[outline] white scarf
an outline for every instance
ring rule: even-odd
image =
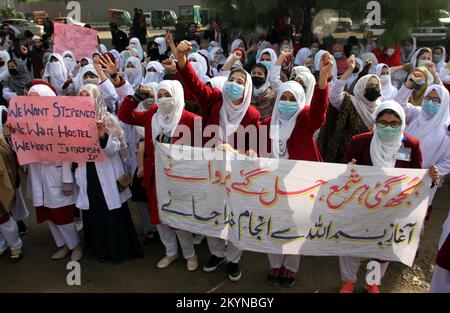
[[[190,61],[191,65],[194,69],[194,70],[201,81],[205,83],[209,81],[210,79],[211,78],[207,76],[207,66],[206,59],[199,53],[190,53],[188,56],[188,60]]]
[[[0,82],[2,82],[8,78],[9,77],[9,73],[8,66],[7,64],[10,59],[10,55],[5,51],[0,51],[0,58],[6,63],[1,67],[0,68]]]
[[[386,64],[382,63],[381,63],[376,66],[375,73],[380,79],[383,68],[386,67],[388,68],[388,75],[387,73],[388,80],[387,84],[383,85],[381,85],[382,87],[382,92],[383,96],[382,99],[383,101],[387,100],[391,100],[395,97],[398,92],[397,88],[392,85],[391,78],[391,73],[390,69]],[[381,83],[381,78],[380,80]]]
[[[126,73],[126,67],[125,68],[125,78],[132,86],[134,90],[137,90],[143,80],[142,66],[141,63],[137,57],[129,57],[126,63],[126,66],[129,64],[131,63],[134,67],[136,71],[135,71],[134,75],[130,76]]]
[[[157,95],[160,90],[165,90],[171,95],[175,102],[176,108],[170,115],[165,115],[159,110],[153,115],[151,127],[152,127],[152,138],[155,143],[157,136],[160,135],[164,135],[172,137],[182,117],[183,111],[185,105],[184,98],[184,93],[183,88],[180,82],[175,80],[166,80],[161,82],[158,86]]]
[[[139,40],[140,39],[135,38],[131,38],[130,41],[130,47],[135,49],[137,53],[137,58],[138,56],[139,61],[142,61],[143,60],[145,55],[143,49]]]
[[[355,108],[359,114],[363,121],[366,126],[370,129],[374,125],[375,121],[373,114],[381,102],[380,103],[380,99],[383,95],[382,94],[380,98],[373,102],[368,101],[364,96],[365,92],[366,86],[370,78],[374,77],[378,80],[381,88],[381,83],[376,75],[369,74],[362,77],[356,84],[353,91],[354,95],[351,96],[352,102]]]
[[[71,51],[67,50],[68,51],[64,51],[62,55],[63,57],[64,62],[69,73],[73,73],[73,71],[77,63],[77,62],[74,55]],[[65,57],[69,55],[72,58],[67,58]]]
[[[261,58],[263,54],[269,54],[271,59],[270,62],[272,63],[272,67],[274,66],[276,62],[278,57],[275,51],[271,48],[267,48],[263,50],[262,50],[261,54],[257,60],[257,63],[261,63]]]
[[[146,69],[145,78],[143,82],[143,84],[145,84],[153,82],[158,83],[162,81],[163,79],[164,72],[164,68],[161,64],[161,63],[154,61],[152,61],[147,64]],[[156,71],[156,75],[151,74],[155,72],[148,72],[149,68],[154,68]],[[156,80],[155,79],[156,76]]]
[[[220,114],[220,118],[219,137],[223,142],[227,142],[229,136],[233,134],[238,128],[243,119],[246,114],[251,102],[253,85],[252,80],[250,74],[246,73],[246,83],[245,85],[243,102],[238,105],[234,105],[225,90],[226,83],[222,90],[222,97],[223,99],[221,108],[219,114]]]
[[[58,95],[62,95],[62,88],[64,84],[68,78],[68,71],[66,67],[65,63],[61,55],[54,53],[50,55],[50,59],[53,57],[57,58],[58,62],[51,62],[49,61],[45,67],[44,77],[50,77],[50,83],[57,89]]]
[[[294,81],[289,81],[281,84],[277,97],[272,115],[269,136],[272,141],[272,154],[274,158],[284,159],[288,159],[289,157],[287,146],[287,142],[291,136],[297,122],[297,118],[305,106],[305,94],[302,86],[298,83]],[[281,96],[287,91],[291,92],[295,97],[299,109],[293,117],[289,120],[285,120],[280,114],[278,108]]]
[[[316,80],[314,76],[311,72],[310,69],[304,66],[298,66],[293,68],[291,75],[291,79],[294,79],[294,77],[300,77],[306,87],[305,96],[305,101],[306,105],[311,105],[312,99],[313,96],[316,83]]]
[[[375,119],[381,112],[387,109],[393,110],[398,114],[400,118],[402,123],[401,130],[398,137],[394,142],[384,143],[379,137],[376,132],[376,127],[371,141],[370,150],[370,154],[373,166],[391,168],[395,167],[396,161],[396,155],[402,145],[402,141],[404,136],[405,124],[405,113],[403,109],[400,104],[393,100],[389,100],[380,104],[376,110],[374,114]]]
[[[305,47],[299,50],[295,58],[294,64],[296,65],[303,66],[305,61],[307,58],[311,58],[312,60],[312,53],[310,49]]]

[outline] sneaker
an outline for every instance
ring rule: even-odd
[[[23,255],[23,251],[22,249],[18,249],[16,250],[11,250],[10,253],[10,262],[13,263],[18,263],[21,259],[22,261]]]
[[[279,278],[281,284],[286,287],[291,287],[295,286],[296,282],[296,277],[297,273],[290,270],[284,267],[282,267],[280,271]]]
[[[203,235],[198,235],[198,234],[194,236],[193,241],[194,245],[198,245],[202,243],[202,242],[205,238],[205,236]]]
[[[76,261],[76,262],[80,261],[83,256],[83,250],[80,245],[76,247],[72,250],[71,259],[71,261]]]
[[[176,256],[166,256],[158,262],[157,267],[161,269],[167,268],[170,264],[178,259],[178,255],[174,255]]]
[[[187,259],[187,267],[188,271],[196,271],[198,268],[198,262],[197,255],[195,255],[191,258]]]
[[[212,255],[206,265],[204,265],[203,270],[206,272],[212,272],[216,270],[219,266],[225,262],[225,258],[220,258],[214,255]]]
[[[354,292],[354,288],[355,286],[353,282],[349,281],[345,281],[339,292],[340,293],[352,293]]]
[[[52,255],[51,259],[54,260],[61,260],[67,257],[70,252],[70,251],[67,246],[65,246],[61,248],[57,252]]]
[[[18,221],[17,224],[19,232],[19,236],[23,236],[27,234],[29,232],[27,228],[27,227],[23,221]]]
[[[371,285],[367,285],[366,283],[365,288],[367,293],[372,294],[376,294],[381,293],[378,286],[375,284]]]
[[[240,280],[242,275],[240,269],[239,264],[230,262],[228,263],[227,264],[227,270],[229,278],[231,281],[236,282]]]
[[[279,280],[280,269],[278,268],[272,268],[270,272],[268,274],[266,278],[267,283],[272,286],[278,285],[280,281]]]

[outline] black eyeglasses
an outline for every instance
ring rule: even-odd
[[[388,122],[386,121],[377,121],[376,124],[377,127],[382,128],[387,128],[385,127],[390,126],[392,128],[400,128],[402,125],[402,123],[397,121]]]

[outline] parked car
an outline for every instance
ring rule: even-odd
[[[27,30],[31,31],[34,35],[42,36],[44,33],[44,27],[40,25],[35,24],[34,22],[23,19],[7,19],[2,21],[2,23],[6,23],[9,25],[13,26],[19,30],[20,31],[19,38],[24,38],[24,32]]]
[[[55,23],[61,23],[71,25],[75,25],[83,27],[85,26],[85,23],[75,21],[75,20],[70,17],[57,17],[52,19],[52,21]]]
[[[161,29],[164,27],[171,27],[175,26],[177,20],[177,16],[173,10],[155,10],[151,12],[152,21],[151,22],[153,28],[157,28]]]
[[[116,23],[119,27],[122,26],[130,26],[132,23],[132,19],[130,14],[128,11],[119,9],[109,9],[108,12],[109,21],[112,22]]]
[[[144,16],[146,20],[146,24],[147,26],[151,26],[152,17],[151,12],[144,12]]]

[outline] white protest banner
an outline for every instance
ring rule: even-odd
[[[70,25],[59,23],[54,23],[54,41],[53,52],[56,53],[62,54],[64,51],[69,50],[73,52],[77,60],[79,60],[83,57],[87,57],[92,58],[92,56],[97,50],[98,40],[97,35],[97,31],[92,29],[87,28],[75,25]]]
[[[231,154],[224,160],[223,153],[208,149],[165,145],[158,142],[155,148],[157,192],[160,219],[169,226],[199,234],[226,239],[241,249],[259,252],[324,256],[355,256],[391,261],[399,261],[411,267],[418,247],[420,234],[426,212],[431,180],[426,170],[418,169],[390,169],[339,164],[286,160],[275,160],[260,158],[241,160],[230,160]],[[204,156],[203,160],[191,160],[193,152]]]

